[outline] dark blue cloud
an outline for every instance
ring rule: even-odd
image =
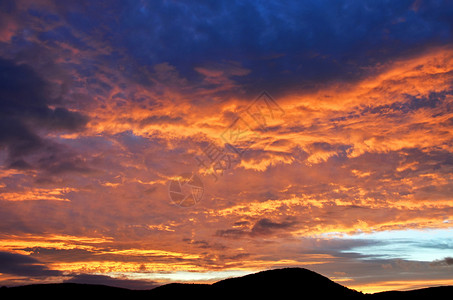
[[[106,64],[141,84],[152,85],[153,66],[165,62],[175,67],[177,72],[193,83],[200,83],[204,78],[194,68],[213,64],[235,62],[252,71],[244,76],[230,76],[252,95],[264,89],[268,90],[278,97],[281,93],[320,88],[333,81],[354,81],[369,75],[375,66],[398,58],[416,54],[431,46],[452,44],[453,6],[449,1],[347,1],[326,0],[314,1],[227,1],[117,1],[75,1],[67,2],[55,1],[55,8],[33,6],[26,11],[26,19],[21,15],[22,35],[35,33],[41,43],[58,48],[58,43],[62,42],[81,50],[109,49],[109,53],[103,51],[91,60],[81,57],[81,66],[71,66],[81,75],[94,75],[98,70],[98,64]],[[30,41],[17,35],[12,41],[17,48],[31,46]],[[17,8],[13,2],[7,1],[3,5],[12,15]]]
[[[13,61],[5,60],[0,58],[0,113],[2,119],[7,118],[12,122],[28,123],[52,130],[67,130],[71,131],[79,129],[85,125],[87,121],[86,117],[76,112],[71,112],[63,107],[52,108],[49,106],[58,104],[50,95],[49,91],[46,89],[47,83],[28,66],[24,65],[17,65]]]
[[[252,71],[249,75],[235,79],[248,89],[293,90],[299,88],[315,88],[330,81],[349,81],[361,78],[370,72],[368,67],[405,55],[416,53],[430,46],[452,43],[453,6],[447,1],[342,1],[324,0],[320,1],[268,1],[264,2],[224,1],[125,1],[91,2],[89,6],[82,0],[71,4],[57,3],[59,13],[71,27],[111,46],[114,51],[111,55],[116,59],[126,59],[130,67],[125,72],[137,73],[138,66],[150,66],[164,62],[171,64],[185,77],[193,81],[201,80],[201,75],[194,71],[194,67],[211,62],[236,61]],[[77,44],[72,33],[59,28],[44,35],[48,38],[56,37]]]
[[[28,155],[39,153],[38,165],[52,173],[59,172],[63,169],[72,167],[76,172],[81,168],[86,169],[77,157],[67,151],[62,147],[42,137],[41,132],[73,132],[83,129],[89,118],[79,113],[70,111],[62,106],[55,107],[55,105],[62,105],[58,100],[51,97],[47,88],[47,84],[30,66],[17,64],[12,61],[0,58],[0,149],[6,149],[8,154],[8,167],[18,169],[28,169],[33,167],[23,158]]]
[[[23,276],[36,277],[62,276],[62,274],[60,271],[48,269],[44,264],[33,258],[26,255],[4,252],[0,252],[0,272],[6,274]]]
[[[444,109],[441,113],[437,113],[438,115],[450,113],[453,109],[446,99],[447,96],[453,94],[453,90],[447,90],[440,92],[431,92],[425,97],[410,95],[404,95],[404,101],[396,101],[390,104],[380,105],[372,107],[366,107],[361,111],[360,115],[373,114],[381,116],[388,115],[398,116],[398,115],[410,113],[420,109],[433,109],[442,105]],[[358,113],[355,117],[359,117]]]

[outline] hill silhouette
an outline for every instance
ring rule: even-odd
[[[362,295],[361,293],[347,288],[330,280],[328,278],[309,270],[301,268],[287,268],[265,271],[240,277],[227,279],[214,283],[213,287],[223,294],[227,294],[236,295],[240,293],[247,297],[287,297],[293,297],[297,295],[310,297],[315,296],[332,297],[336,296],[341,297]]]
[[[213,297],[220,295],[224,297],[231,297],[234,299],[250,299],[274,297],[291,297],[298,295],[309,297],[316,296],[331,296],[345,297],[358,296],[362,294],[338,284],[323,276],[307,269],[299,268],[285,268],[265,271],[240,277],[225,279],[209,285],[187,284],[169,284],[152,289],[150,295],[158,297],[185,295],[183,296],[192,295],[199,298],[200,296]]]
[[[391,291],[372,294],[364,294],[343,286],[315,272],[301,268],[286,268],[259,272],[254,274],[222,280],[212,284],[188,284],[176,283],[168,284],[149,290],[131,290],[122,288],[98,285],[71,283],[51,284],[41,284],[4,288],[0,288],[0,299],[11,299],[27,297],[44,297],[48,299],[59,299],[70,296],[87,298],[118,299],[170,299],[179,298],[214,299],[220,297],[230,297],[234,300],[240,299],[281,298],[311,299],[318,297],[333,299],[364,298],[383,299],[407,299],[435,297],[444,297],[453,293],[453,286],[428,288],[410,291]]]

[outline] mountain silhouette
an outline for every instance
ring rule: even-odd
[[[70,296],[76,298],[81,297],[85,299],[97,298],[108,299],[175,299],[179,298],[212,299],[229,297],[233,300],[244,299],[312,299],[319,297],[330,299],[366,298],[381,299],[407,299],[451,296],[453,292],[453,286],[436,287],[407,291],[390,291],[371,294],[364,294],[343,286],[315,272],[301,268],[285,268],[260,272],[240,277],[225,279],[212,284],[193,284],[171,283],[149,290],[131,290],[122,288],[99,285],[71,283],[29,285],[16,287],[0,287],[0,299],[13,299],[27,297],[54,299],[59,299]]]
[[[227,279],[214,283],[213,287],[223,294],[237,295],[238,293],[242,294],[248,298],[253,297],[293,297],[297,295],[307,297],[316,296],[331,297],[336,296],[341,297],[362,295],[361,293],[347,288],[330,280],[328,278],[309,270],[301,268],[287,268],[265,271],[236,278]]]
[[[170,284],[158,287],[152,290],[150,294],[159,298],[167,296],[174,297],[181,295],[187,296],[192,295],[195,297],[205,296],[209,298],[221,295],[224,297],[231,297],[234,299],[250,299],[274,297],[292,297],[295,295],[300,295],[305,297],[318,296],[331,296],[345,297],[358,296],[363,294],[338,284],[325,277],[307,269],[299,268],[285,268],[265,271],[240,277],[225,279],[209,285],[187,284]]]

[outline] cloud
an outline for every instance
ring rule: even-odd
[[[1,2],[8,15],[0,17],[0,66],[9,72],[1,74],[0,123],[0,190],[1,231],[15,236],[0,241],[4,251],[25,251],[40,261],[53,261],[52,268],[71,273],[81,272],[74,280],[114,280],[106,277],[86,277],[85,272],[129,274],[136,272],[210,271],[237,268],[252,270],[278,266],[311,266],[329,274],[334,269],[346,273],[341,279],[364,283],[374,276],[396,280],[384,271],[410,269],[427,271],[427,263],[416,264],[377,258],[390,244],[384,239],[372,241],[324,238],[332,233],[356,235],[416,228],[449,228],[452,212],[452,90],[451,7],[443,2],[423,2],[403,1],[387,3],[324,0],[307,2],[289,1],[283,5],[277,1],[258,2],[228,1],[190,3],[182,1],[113,1],[109,3],[39,1]],[[221,134],[262,90],[266,89],[286,112],[282,118],[270,121],[254,144],[217,181],[200,169],[197,159],[211,142],[224,150]],[[168,195],[168,180],[184,171],[198,171],[205,187],[202,202],[182,211],[172,204]],[[108,237],[109,245],[86,245],[70,241],[81,236]],[[47,244],[48,234],[68,234],[69,238]],[[429,277],[444,276],[445,268],[432,268]],[[445,237],[431,248],[438,249]],[[400,243],[403,248],[414,243]],[[374,252],[358,252],[366,248]]]
[[[142,125],[155,124],[163,125],[167,123],[176,123],[180,124],[184,121],[182,117],[174,117],[163,115],[161,116],[151,116],[147,117],[140,122]]]
[[[106,7],[101,3],[86,4],[82,1],[71,5],[56,3],[49,5],[43,2],[35,5],[34,9],[24,12],[30,15],[32,22],[40,22],[42,27],[35,27],[39,37],[39,41],[53,46],[64,43],[68,49],[85,50],[92,48],[95,40],[98,50],[117,49],[106,61],[110,64],[121,64],[126,77],[154,87],[156,78],[149,78],[150,70],[157,66],[167,73],[170,66],[191,84],[206,81],[213,83],[224,82],[226,72],[234,76],[234,86],[246,86],[252,95],[265,88],[279,95],[298,90],[317,89],[332,81],[355,81],[375,72],[375,65],[417,53],[429,46],[447,44],[451,38],[449,14],[452,10],[446,2],[425,2],[414,11],[412,0],[384,5],[370,1],[359,2],[339,1],[306,2],[290,1],[283,5],[277,1],[244,4],[240,1],[220,1],[216,4],[201,2],[195,5],[182,2],[172,2],[156,1],[148,3],[114,1],[111,6]],[[20,16],[21,7],[9,8],[11,16]],[[20,36],[19,31],[11,29],[5,31],[5,39],[11,35]],[[120,16],[120,22],[113,16]],[[99,16],[98,11],[106,12]],[[241,67],[235,68],[237,62]]]
[[[436,260],[431,263],[434,266],[448,266],[453,265],[453,258],[451,257],[445,257],[445,258],[440,260]]]
[[[46,82],[30,67],[26,65],[17,64],[10,60],[0,59],[0,66],[3,70],[1,80],[0,88],[1,110],[3,118],[10,118],[32,127],[37,126],[47,129],[54,130],[64,130],[69,132],[81,129],[87,122],[86,117],[76,112],[72,112],[63,107],[50,107],[58,104],[55,100],[51,98]]]
[[[0,252],[0,272],[5,274],[21,276],[30,277],[41,277],[62,276],[61,272],[57,270],[53,270],[49,269],[46,265],[35,259],[29,256],[14,253],[4,252]]]
[[[297,222],[295,221],[290,221],[274,222],[267,218],[263,218],[255,222],[255,223],[250,230],[241,228],[239,229],[236,228],[223,230],[218,230],[216,233],[217,236],[226,237],[234,237],[232,238],[243,236],[245,235],[254,237],[257,236],[261,236],[270,235],[276,232],[293,229]],[[241,222],[235,222],[236,227],[237,226],[245,225],[249,223]]]
[[[52,99],[47,88],[47,84],[31,67],[21,64],[17,64],[10,60],[0,59],[0,66],[2,70],[0,84],[0,146],[8,151],[9,168],[22,169],[30,169],[34,166],[25,160],[26,157],[37,153],[41,155],[41,161],[51,158],[54,164],[64,165],[66,162],[56,162],[55,156],[63,156],[59,150],[62,149],[56,143],[42,136],[43,131],[47,133],[72,132],[82,130],[88,121],[87,117],[77,112],[70,111],[63,107],[57,106],[59,103]],[[58,167],[50,167],[49,171],[55,171]],[[48,162],[38,167],[47,168]],[[68,151],[63,155],[68,157]]]
[[[292,227],[297,223],[293,221],[274,222],[266,218],[263,218],[256,222],[252,228],[252,234],[262,235],[269,234],[273,231],[276,230],[280,230],[287,229]]]

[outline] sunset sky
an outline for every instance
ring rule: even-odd
[[[343,1],[331,0],[295,1],[151,1],[90,1],[14,0],[0,2],[0,285],[12,286],[35,283],[62,282],[98,283],[137,289],[146,289],[170,282],[211,282],[273,268],[305,267],[344,285],[364,292],[453,284],[453,3],[449,1]],[[185,173],[198,181],[198,194],[180,202],[174,197],[195,192]],[[181,194],[172,192],[181,184]]]

